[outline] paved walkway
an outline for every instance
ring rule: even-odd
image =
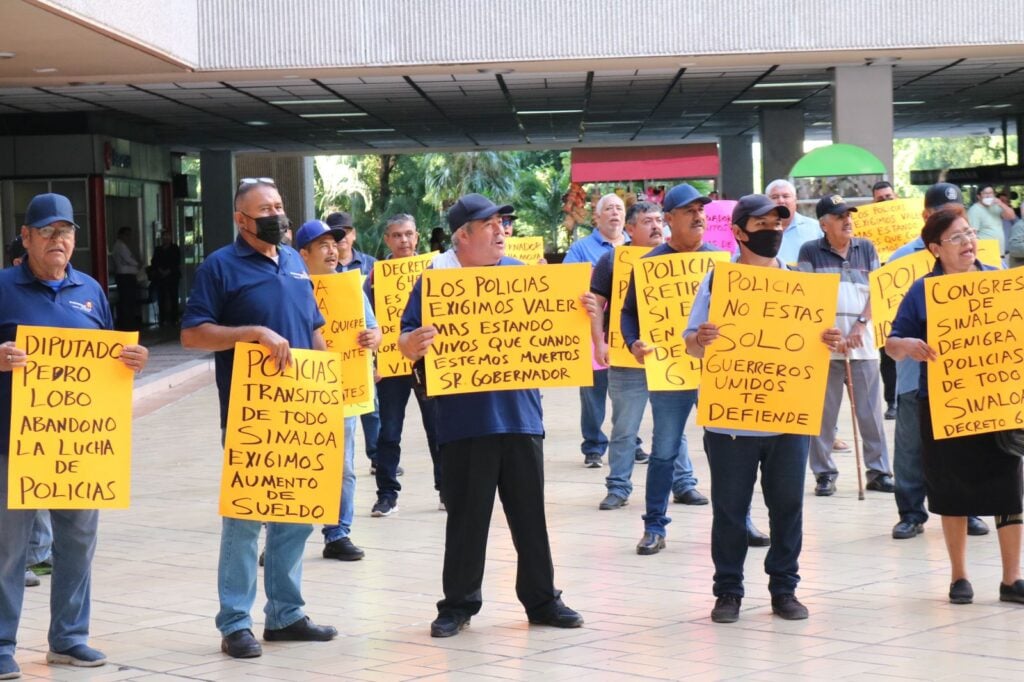
[[[399,514],[382,520],[369,517],[375,491],[361,444],[357,449],[358,485],[353,540],[367,551],[366,559],[351,564],[321,559],[319,532],[309,539],[304,568],[304,594],[313,620],[336,625],[342,634],[332,643],[266,643],[263,658],[239,661],[222,656],[213,620],[217,607],[215,580],[220,522],[216,512],[220,462],[216,397],[208,361],[190,356],[183,360],[192,376],[156,371],[139,378],[140,391],[155,382],[160,388],[136,401],[133,508],[103,513],[93,579],[92,644],[106,652],[111,663],[99,669],[81,670],[45,665],[48,583],[27,590],[17,658],[27,679],[90,680],[268,680],[693,679],[795,680],[832,678],[939,679],[1019,679],[1024,673],[1024,608],[998,602],[999,560],[995,534],[969,540],[969,562],[977,597],[974,605],[954,606],[947,603],[948,567],[938,522],[929,523],[924,536],[895,542],[888,535],[896,517],[892,495],[868,492],[866,501],[857,501],[852,455],[841,455],[837,496],[817,499],[808,477],[800,595],[811,611],[810,620],[789,623],[771,616],[760,548],[749,551],[748,592],[738,624],[711,624],[710,507],[673,507],[667,549],[652,558],[635,555],[634,546],[640,536],[644,467],[637,467],[632,504],[621,511],[597,511],[607,469],[583,469],[578,451],[578,403],[576,390],[545,391],[547,504],[558,581],[568,603],[586,616],[584,629],[565,631],[528,625],[514,594],[515,556],[500,509],[496,510],[488,555],[484,609],[461,635],[447,640],[430,639],[428,629],[439,594],[445,513],[437,511],[418,415],[410,408]],[[696,427],[687,428],[701,488],[708,493],[707,464]],[[768,529],[763,503],[757,495],[753,514],[760,528]],[[839,433],[849,439],[848,409]],[[153,355],[177,353],[173,342]],[[649,414],[641,433],[650,434]]]

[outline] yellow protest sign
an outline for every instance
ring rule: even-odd
[[[519,260],[528,265],[537,265],[539,261],[544,259],[544,241],[543,237],[507,237],[505,240],[505,256]]]
[[[405,376],[411,374],[412,370],[411,364],[401,353],[398,347],[398,340],[401,332],[400,321],[413,286],[423,271],[428,268],[436,253],[431,253],[409,257],[375,261],[373,276],[374,304],[374,312],[382,332],[382,341],[377,353],[377,370],[381,377]]]
[[[704,426],[755,431],[816,435],[820,432],[830,354],[828,347],[821,340],[821,333],[834,325],[838,296],[839,274],[807,273],[724,262],[715,266],[708,320],[719,327],[720,337],[706,349],[702,373],[697,423]]]
[[[11,411],[7,507],[11,509],[96,509],[127,508],[130,502],[132,390],[135,373],[119,360],[123,347],[138,343],[138,333],[27,326],[18,326],[15,345],[27,353],[27,366],[12,370]]]
[[[245,520],[303,523],[335,523],[338,519],[344,457],[343,393],[340,356],[332,352],[292,349],[293,364],[280,370],[263,345],[239,342],[235,348],[225,441],[219,510],[221,515]]]
[[[558,266],[524,266],[457,268],[425,271],[422,285],[422,320],[424,325],[435,325],[438,330],[430,352],[425,356],[428,394],[433,396],[487,391],[562,386],[590,386],[593,381],[589,317],[578,298],[589,290],[591,266],[588,262]]]
[[[368,399],[372,402],[372,353],[359,345],[358,336],[366,327],[366,323],[360,274],[357,269],[343,273],[327,275],[311,275],[317,305],[326,322],[322,330],[328,351],[340,354],[343,392],[343,401],[346,406],[366,403]]]
[[[898,308],[911,284],[916,280],[933,270],[936,258],[926,249],[888,262],[880,268],[869,273],[869,286],[872,323],[876,347],[882,347],[892,327]]]
[[[648,247],[620,246],[615,248],[613,258],[611,297],[608,302],[609,318],[607,337],[609,348],[609,357],[611,366],[637,368],[643,367],[625,345],[621,332],[621,310],[635,262],[652,249]]]
[[[1019,307],[1024,288],[1024,278],[1015,270],[978,272],[932,277],[925,280],[925,289],[928,343],[938,354],[937,360],[928,364],[928,386],[934,438],[938,439],[1024,427],[1024,315]]]
[[[1003,268],[1003,264],[998,240],[994,239],[980,239],[976,241],[976,257],[983,263],[990,266],[1001,269]]]
[[[634,266],[641,334],[640,338],[655,349],[643,360],[649,391],[685,390],[696,389],[700,381],[701,361],[687,354],[682,335],[687,323],[696,292],[705,275],[718,263],[730,260],[731,254],[724,251],[707,251],[703,252],[676,253],[641,259]]]
[[[922,204],[920,199],[897,199],[889,201],[872,203],[858,206],[856,212],[852,214],[856,236],[868,239],[874,244],[880,261],[887,262],[893,252],[900,247],[920,235],[922,224]]]

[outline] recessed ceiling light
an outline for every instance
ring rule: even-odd
[[[1013,105],[1006,103],[1001,104],[993,104],[977,105],[971,108],[976,109],[995,109],[1008,108]]]
[[[395,132],[395,128],[364,128],[360,129],[342,129],[336,130],[340,134],[348,134],[371,133]]]
[[[582,113],[583,109],[553,109],[551,110],[537,110],[517,111],[518,115],[549,115]]]
[[[361,117],[368,116],[368,114],[360,112],[339,112],[337,113],[322,113],[300,114],[300,117],[307,118],[333,118],[356,117]]]
[[[826,127],[831,125],[831,122],[827,121],[817,121],[810,124],[813,127]]]
[[[641,120],[614,120],[610,121],[584,121],[583,126],[599,126],[622,125],[638,124],[642,122]]]
[[[10,59],[16,56],[16,52],[6,51],[0,51],[0,59]]]
[[[476,70],[482,74],[506,75],[509,74],[514,73],[514,69],[508,68],[480,68]]]
[[[339,98],[332,98],[328,99],[300,99],[278,100],[272,100],[268,103],[275,105],[301,105],[324,104],[339,104],[344,102],[346,100]]]
[[[51,73],[59,71],[54,67],[39,67],[33,69],[34,72],[39,73]]]
[[[733,101],[733,104],[745,104],[749,105],[772,104],[788,104],[797,103],[801,101],[799,98],[779,98],[777,99],[737,99]]]
[[[753,86],[755,88],[774,88],[797,87],[822,87],[832,85],[831,81],[792,81],[788,82],[766,82],[758,83]]]
[[[256,120],[250,120],[252,121],[248,121],[244,122],[248,125],[253,126],[263,126],[268,125],[268,121]]]
[[[894,101],[893,104],[895,106],[910,106],[921,105],[925,104],[925,101],[919,100],[908,100],[906,101]]]

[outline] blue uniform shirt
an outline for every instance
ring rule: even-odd
[[[358,269],[364,277],[368,276],[373,270],[373,266],[377,259],[374,257],[359,251],[353,248],[353,259],[347,264],[339,264],[336,269],[339,273],[348,271]]]
[[[66,276],[58,290],[33,276],[26,259],[21,265],[0,271],[0,343],[15,340],[18,325],[41,326],[86,329],[112,329],[113,321],[105,292],[93,278],[77,271],[68,263]],[[0,456],[8,457],[11,405],[11,372],[2,372],[0,376],[0,419],[4,420],[0,432]]]
[[[288,340],[292,348],[311,349],[314,331],[326,323],[316,305],[309,276],[301,257],[290,247],[278,246],[278,262],[257,252],[239,236],[234,242],[219,249],[209,256],[196,271],[193,285],[182,321],[183,330],[207,323],[231,327],[254,325],[267,327]],[[215,368],[220,404],[222,428],[226,427],[234,348],[215,353]]]
[[[616,246],[603,237],[598,229],[594,227],[590,235],[578,240],[571,245],[562,262],[569,263],[588,262],[595,265],[605,253],[613,251]],[[624,244],[630,244],[629,235],[624,233]]]
[[[920,375],[919,363],[909,358],[895,362],[897,377],[895,390],[897,396],[910,392],[917,392]],[[894,251],[887,262],[891,262],[897,259],[924,249],[925,245],[922,238],[918,237]]]
[[[540,393],[535,389],[508,390],[440,396],[433,398],[437,406],[437,445],[468,438],[504,434],[544,435],[544,431]],[[413,287],[401,321],[401,331],[405,333],[422,326],[422,298],[421,293],[422,277]],[[520,261],[504,256],[497,265],[523,265]]]

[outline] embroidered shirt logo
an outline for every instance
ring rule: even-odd
[[[300,280],[310,280],[310,277],[308,273],[304,271],[297,272],[293,271],[288,273],[292,278]]]
[[[91,300],[88,300],[84,302],[73,301],[69,301],[69,305],[77,310],[84,312],[92,312],[93,308],[93,304]]]

